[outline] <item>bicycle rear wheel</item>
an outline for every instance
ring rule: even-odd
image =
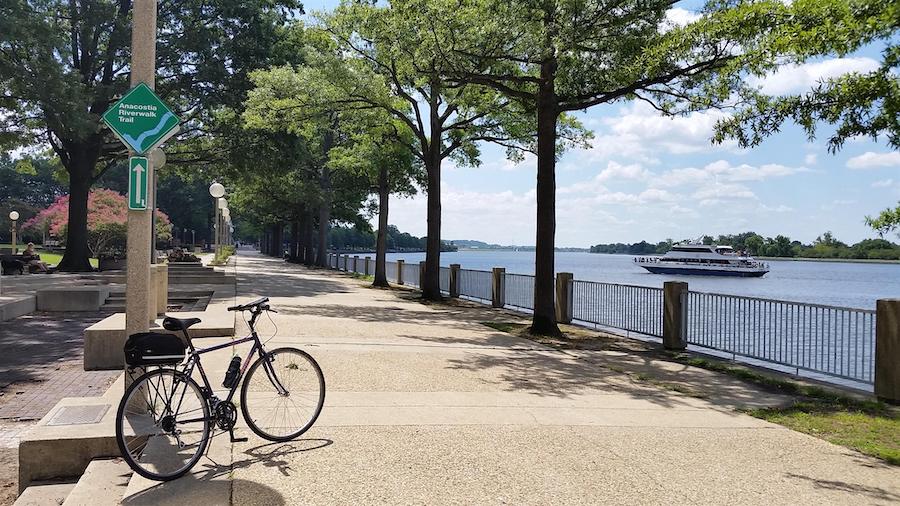
[[[136,473],[148,479],[166,481],[180,477],[191,469],[202,456],[209,441],[210,429],[209,406],[200,388],[194,380],[173,369],[157,369],[141,376],[130,385],[120,403],[116,420],[116,440],[123,458]]]
[[[272,441],[287,441],[295,438],[307,431],[314,423],[321,412],[325,396],[325,382],[321,369],[314,359],[304,351],[294,348],[279,348],[269,352],[251,365],[243,384],[241,392],[241,408],[246,422],[253,432],[265,439]]]

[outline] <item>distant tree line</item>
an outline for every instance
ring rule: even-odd
[[[900,260],[900,245],[881,239],[866,239],[850,245],[836,239],[831,232],[825,232],[810,244],[804,244],[783,235],[773,237],[764,237],[752,231],[738,234],[714,236],[705,235],[701,240],[703,244],[728,245],[739,251],[745,251],[752,255],[763,257],[854,259]],[[591,253],[625,254],[638,255],[663,254],[670,250],[675,241],[668,239],[655,244],[642,241],[633,244],[617,243],[593,245],[590,249]]]
[[[353,250],[374,250],[376,243],[376,235],[374,231],[351,227],[337,226],[329,229],[329,249],[340,251]],[[427,237],[417,237],[405,232],[401,232],[395,225],[389,225],[387,229],[387,251],[425,251]],[[441,246],[441,251],[456,251],[457,247],[442,241]]]

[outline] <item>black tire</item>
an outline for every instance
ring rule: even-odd
[[[323,374],[318,364],[307,352],[294,348],[278,348],[257,359],[250,367],[244,379],[241,391],[241,408],[245,421],[252,431],[262,438],[271,441],[280,442],[292,440],[307,431],[315,422],[321,412],[325,397],[325,382]],[[294,408],[298,408],[297,404],[290,399],[290,384],[284,385],[289,391],[287,396],[277,394],[276,387],[269,378],[265,367],[266,361],[277,366],[273,368],[280,380],[291,380],[293,376],[286,377],[276,372],[283,356],[294,361],[284,364],[286,368],[308,373],[303,378],[308,388],[317,388],[318,393],[308,391],[301,401],[307,400],[309,405],[301,409],[307,412],[291,418],[291,426],[283,427],[287,430],[276,433],[270,427],[261,425],[251,412],[274,409],[272,405],[280,403],[288,409],[287,403],[291,401]],[[252,385],[264,388],[271,387],[271,391],[263,393],[272,398],[248,399],[248,392]],[[305,370],[302,365],[308,366]]]
[[[208,402],[201,388],[193,379],[174,369],[156,369],[140,376],[127,388],[118,408],[116,419],[116,440],[122,457],[134,472],[148,479],[159,481],[169,481],[180,477],[189,471],[203,455],[210,439],[210,418]],[[134,402],[129,410],[130,415],[147,417],[147,413],[141,413],[137,406],[141,393],[135,391],[143,386],[151,392],[154,377],[159,376],[165,391],[164,375],[170,375],[175,380],[184,385],[184,393],[179,396],[183,399],[189,388],[196,398],[191,410],[190,420],[202,417],[202,421],[198,421],[201,427],[200,438],[196,444],[190,445],[194,450],[194,455],[182,465],[168,472],[155,472],[150,469],[155,464],[149,461],[139,462],[133,453],[145,451],[151,438],[141,441],[143,436],[130,435],[130,440],[126,442],[125,427],[126,423],[134,431],[134,423],[126,419],[126,410],[132,397],[135,396]],[[154,436],[174,437],[180,443],[180,438],[164,431]],[[170,399],[178,395],[178,390],[173,387],[174,392]],[[128,445],[138,440],[138,445],[132,448]],[[151,421],[157,418],[155,414],[149,413]],[[179,412],[174,414],[173,419],[177,420]],[[181,401],[178,406],[183,406]],[[182,411],[176,407],[176,411]]]

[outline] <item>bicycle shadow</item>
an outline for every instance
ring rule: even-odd
[[[235,488],[240,488],[262,504],[273,505],[282,505],[287,503],[279,492],[262,483],[241,479],[232,479],[233,470],[259,465],[269,468],[275,468],[285,476],[290,476],[290,465],[288,456],[298,453],[317,450],[332,445],[334,440],[322,438],[309,438],[280,443],[269,443],[246,449],[240,452],[248,457],[227,462],[229,456],[239,456],[233,450],[224,452],[222,447],[210,452],[215,454],[205,456],[191,472],[174,481],[155,483],[145,489],[126,496],[122,503],[130,506],[171,504],[176,505],[188,504],[193,500],[201,501],[207,504],[229,503]],[[210,443],[222,445],[221,440],[229,445],[227,433],[217,437]]]

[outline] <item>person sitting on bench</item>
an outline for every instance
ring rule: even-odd
[[[23,260],[29,268],[29,272],[47,272],[48,268],[47,264],[41,261],[39,256],[34,249],[34,243],[29,242],[26,249],[22,254]]]

